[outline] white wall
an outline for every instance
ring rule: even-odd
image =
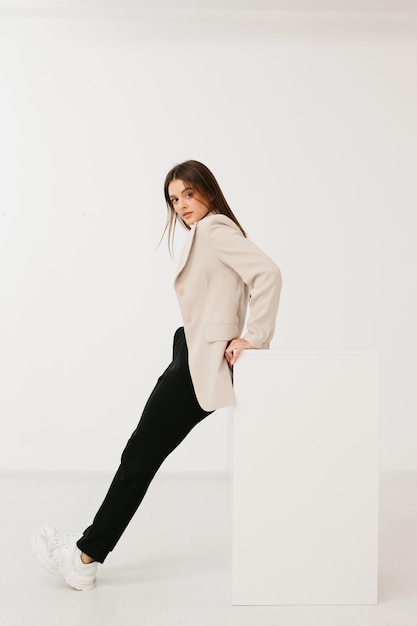
[[[286,13],[263,11],[122,11],[9,11],[4,4],[0,14],[0,375],[0,466],[5,468],[112,469],[118,464],[120,452],[156,379],[170,359],[172,334],[180,321],[172,285],[173,266],[164,245],[155,250],[166,219],[161,184],[172,164],[191,157],[205,162],[217,176],[230,203],[250,236],[281,265],[284,283],[274,348],[369,349],[381,352],[381,468],[386,471],[417,471],[416,372],[416,192],[417,25],[413,14]],[[165,464],[166,469],[223,470],[227,463],[227,411],[220,411],[199,426]]]

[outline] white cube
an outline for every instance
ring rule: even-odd
[[[378,393],[379,363],[378,354],[366,352],[341,352],[255,350],[243,352],[235,366],[234,381],[236,400],[232,420],[233,575],[232,602],[238,605],[373,604],[377,602],[378,495]]]

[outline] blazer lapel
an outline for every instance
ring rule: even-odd
[[[184,242],[180,255],[178,263],[175,274],[174,281],[177,278],[185,266],[189,256],[191,249],[195,233],[197,222],[191,226],[191,227]]]

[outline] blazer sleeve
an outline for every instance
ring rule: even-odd
[[[250,298],[249,303],[249,314],[246,324],[246,332],[243,336],[255,349],[268,348],[274,334],[282,284],[282,278],[280,269],[272,260],[251,241],[245,237],[230,219],[212,220],[208,232],[209,240],[214,252],[222,262],[233,269],[249,287]]]

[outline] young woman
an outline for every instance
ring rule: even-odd
[[[282,282],[280,270],[274,262],[249,240],[229,206],[212,172],[200,162],[190,160],[176,166],[167,175],[164,188],[168,217],[166,228],[170,251],[177,221],[189,231],[180,256],[174,282],[184,325],[174,333],[172,362],[159,378],[145,406],[140,421],[122,453],[121,462],[106,496],[93,521],[81,537],[60,532],[45,523],[39,533],[32,538],[32,548],[40,564],[51,573],[62,577],[74,589],[85,590],[94,587],[98,561],[102,563],[118,541],[142,500],[153,477],[164,460],[178,445],[196,424],[218,408],[233,404],[232,368],[244,349],[267,349],[274,332]],[[249,311],[244,334],[242,333],[249,304]]]

